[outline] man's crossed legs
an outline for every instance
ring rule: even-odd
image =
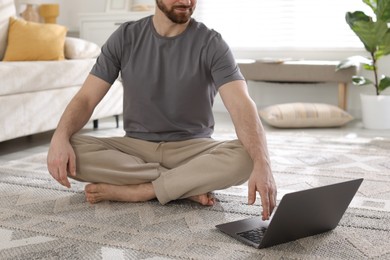
[[[172,142],[151,142],[125,137],[100,138],[76,135],[70,139],[76,154],[76,180],[90,182],[85,188],[86,200],[93,204],[104,200],[134,202],[146,201],[157,198],[161,204],[165,204],[172,200],[188,198],[203,205],[214,205],[214,200],[208,192],[241,184],[248,180],[253,166],[252,160],[242,145],[238,140],[226,141],[217,141],[210,138],[203,138]]]

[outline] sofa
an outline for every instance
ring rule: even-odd
[[[53,59],[47,56],[45,61],[35,57],[28,57],[24,60],[15,56],[24,55],[23,51],[15,49],[13,57],[9,54],[15,45],[15,37],[11,32],[11,26],[15,20],[9,18],[16,16],[14,0],[0,0],[0,123],[0,142],[11,139],[35,134],[55,129],[62,114],[67,105],[80,88],[95,62],[99,49],[95,44],[79,39],[66,37],[60,44],[63,57]],[[123,87],[120,81],[116,81],[108,93],[96,108],[90,120],[97,120],[105,117],[121,115],[123,108]],[[46,26],[24,22],[21,29],[12,27],[12,33],[25,35],[25,31],[19,32],[31,26],[40,26],[39,28]],[[23,50],[29,50],[33,41],[24,41],[17,43],[22,45]],[[48,54],[54,43],[43,48],[43,53]],[[55,35],[55,40],[62,38]]]

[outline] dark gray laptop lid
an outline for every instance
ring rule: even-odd
[[[311,189],[290,193],[284,195],[270,221],[262,221],[260,217],[250,218],[222,224],[215,226],[220,230],[246,243],[259,248],[268,247],[325,232],[334,229],[338,224],[364,179],[355,179],[355,180],[338,183]],[[268,226],[267,230],[260,244],[256,244],[237,235],[238,232],[247,231],[251,229]]]
[[[269,225],[265,236],[259,247],[266,247],[295,240],[301,238],[318,234],[334,229],[338,224],[364,179],[357,179],[351,181],[343,182],[297,192],[286,194],[282,199]]]

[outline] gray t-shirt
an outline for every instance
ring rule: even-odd
[[[218,33],[209,29],[203,24],[192,19],[185,31],[176,37],[163,37],[156,32],[152,20],[152,15],[138,21],[124,23],[112,34],[102,48],[102,52],[92,70],[92,74],[111,84],[116,80],[120,71],[123,82],[124,90],[124,127],[127,136],[150,141],[176,141],[197,138],[209,138],[213,132],[214,122],[212,111],[212,106],[219,87],[231,81],[244,79],[238,67],[228,46]]]

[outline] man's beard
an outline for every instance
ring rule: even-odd
[[[181,5],[179,6],[175,6],[170,10],[168,9],[166,5],[163,4],[161,0],[156,0],[156,3],[158,7],[173,23],[182,24],[186,23],[190,19],[192,14],[193,14],[194,9],[193,8],[189,8],[189,12],[185,14],[183,13],[179,14],[175,13],[175,8],[187,8],[188,6]]]

